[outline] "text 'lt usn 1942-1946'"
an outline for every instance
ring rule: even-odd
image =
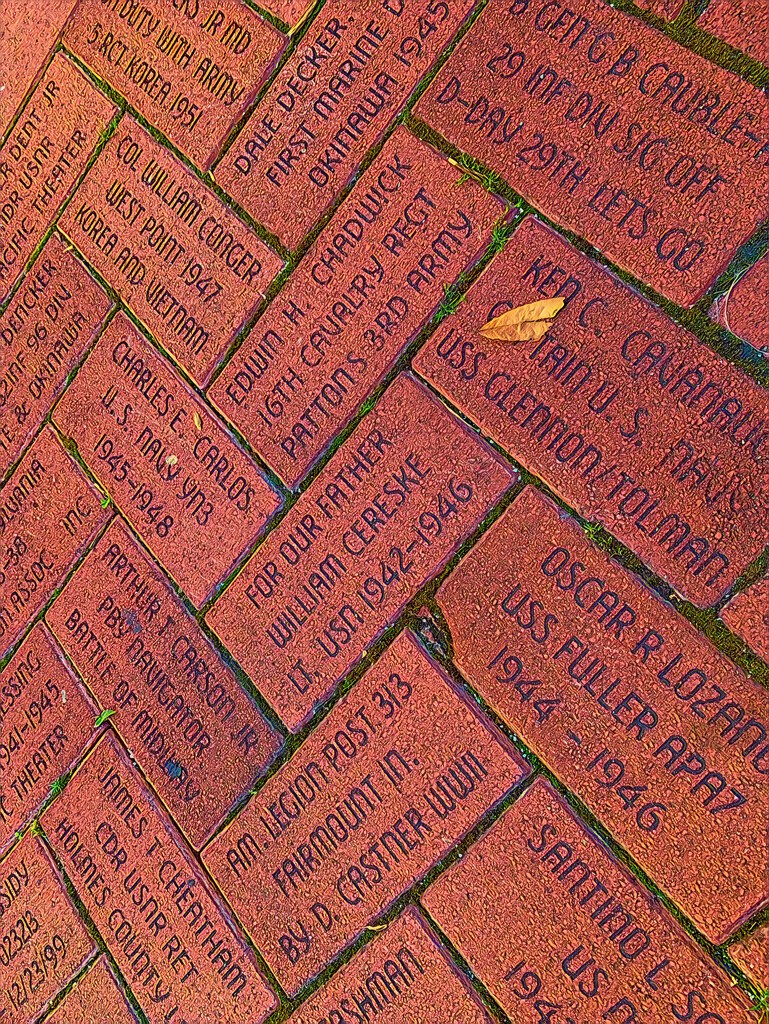
[[[342,445],[208,613],[207,621],[293,731],[300,727],[424,583],[434,575],[515,480],[517,473],[407,374],[397,378],[373,410]]]

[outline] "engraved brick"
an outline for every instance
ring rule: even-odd
[[[364,156],[404,106],[410,94],[475,6],[475,0],[416,0],[405,5],[401,0],[335,0],[326,4],[216,170],[216,179],[254,218],[275,233],[287,247],[294,248],[332,204],[358,168]]]
[[[467,853],[429,888],[421,901],[511,1018],[523,1024],[614,1021],[668,1024],[675,1019],[714,1024],[747,1024],[754,1019],[743,998],[726,974],[698,948],[654,898],[650,896],[544,780],[539,779]]]
[[[102,956],[96,962],[68,993],[52,1015],[46,1019],[45,1024],[138,1024],[138,1020],[130,1006],[106,958]]]
[[[522,492],[442,586],[437,597],[452,634],[457,666],[510,726],[614,834],[620,843],[714,943],[721,943],[769,899],[769,854],[764,839],[769,800],[765,779],[769,769],[769,694],[745,675],[675,611],[589,541],[577,524],[531,487]]]
[[[181,163],[133,120],[125,117],[90,171],[61,220],[61,228],[104,277],[136,315],[198,384],[205,385],[235,336],[252,315],[281,266],[281,259]]]
[[[585,237],[609,258],[678,304],[689,306],[702,296],[769,211],[766,170],[769,147],[769,110],[762,92],[671,40],[648,25],[597,0],[583,0],[566,13],[543,0],[496,0],[488,5],[416,107],[416,113],[450,141],[500,172],[515,190],[553,220]]]
[[[49,0],[45,3],[32,5],[26,0],[4,0],[2,12],[2,27],[0,31],[3,56],[3,89],[0,93],[0,136],[4,135],[13,117],[53,49],[65,23],[74,7],[76,0]]]
[[[752,648],[769,664],[769,576],[757,581],[735,596],[725,605],[720,614],[726,625]]]
[[[729,946],[729,954],[731,958],[757,985],[762,990],[769,988],[769,926],[765,925],[754,931],[744,939]]]
[[[49,599],[112,513],[102,506],[100,493],[64,449],[51,427],[46,426],[22,460],[0,494],[0,578],[0,657],[4,657],[23,633],[29,623]]]
[[[437,572],[516,478],[516,473],[408,374],[399,377],[335,454],[208,614],[206,619],[293,732],[301,726],[425,582]]]
[[[34,627],[0,676],[0,770],[2,774],[2,790],[0,794],[0,850],[7,847],[17,831],[27,824],[48,796],[52,785],[61,775],[73,767],[93,734],[97,710],[77,679],[69,669],[52,636],[43,624]]]
[[[4,1024],[27,1024],[38,1019],[41,1012],[78,972],[95,950],[95,944],[68,897],[62,880],[48,852],[38,837],[28,832],[0,864],[0,964],[3,968],[0,992],[0,1018]]]
[[[59,52],[55,57],[31,96],[24,111],[0,151],[0,302],[4,301],[20,277],[29,258],[54,220],[96,147],[100,132],[106,128],[118,108],[94,87],[69,59]]]
[[[763,64],[769,64],[769,12],[764,4],[757,0],[711,0],[703,14],[699,18],[697,23],[700,28],[716,36],[735,48],[744,52]]]
[[[107,732],[61,795],[43,814],[40,821],[62,864],[150,1024],[164,1024],[177,1018],[191,1024],[239,1024],[243,1021],[258,1024],[277,1006],[277,1000],[260,974],[255,959],[231,921],[212,894],[207,880],[166,816],[137,775],[116,739]]]
[[[205,171],[212,164],[228,134],[246,110],[274,66],[286,42],[285,36],[248,6],[235,0],[219,0],[212,6],[197,0],[178,0],[152,8],[118,0],[81,0],[65,34],[65,43],[79,58],[125,96],[141,115],[164,132],[170,141]]]
[[[6,346],[5,370],[0,385],[0,477],[12,466],[41,425],[45,417],[63,389],[67,376],[80,360],[112,305],[110,299],[77,259],[67,250],[58,236],[53,235],[45,245],[11,304],[0,319],[0,343]]]
[[[444,1022],[455,1021],[465,1024],[491,1024],[491,1020],[467,981],[456,969],[417,910],[409,906],[383,933],[378,935],[291,1016],[291,1024],[315,1024],[319,1021],[342,1020],[358,1011],[365,1017],[367,1010],[384,1024],[403,1024],[403,1020]]]
[[[122,521],[116,518],[46,614],[48,622],[104,710],[115,711],[110,721],[123,737],[136,760],[194,847],[200,847],[239,797],[252,787],[280,745],[280,740],[170,586],[166,577],[146,554]]]
[[[514,749],[420,649],[412,635],[405,632],[396,641],[257,796],[204,851],[204,862],[285,990],[293,996],[404,891],[441,859],[462,836],[528,772],[528,768]]]
[[[527,219],[473,287],[456,315],[436,332],[414,359],[414,367],[516,458],[584,516],[596,520],[624,542],[682,595],[704,608],[721,598],[769,540],[769,403],[765,390],[647,301],[531,217]],[[567,303],[542,341],[511,344],[483,341],[476,331],[488,318],[512,306],[559,293]]]
[[[363,403],[442,300],[444,291],[489,243],[491,228],[505,207],[473,183],[456,189],[457,172],[444,157],[399,127],[319,237],[283,289],[210,390],[208,395],[290,487],[298,483],[327,444]]]
[[[254,544],[281,501],[250,458],[239,447],[197,395],[139,333],[123,313],[118,315],[110,324],[52,414],[57,427],[77,442],[81,457],[172,576],[197,607],[204,603]]]
[[[769,255],[764,255],[722,295],[717,298],[710,310],[709,315],[711,319],[723,326],[753,347],[769,356],[769,319],[766,315],[766,304],[769,293]]]

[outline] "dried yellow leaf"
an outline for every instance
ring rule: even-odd
[[[481,331],[482,336],[487,340],[512,342],[533,340],[538,341],[544,336],[553,324],[555,320],[541,320],[521,323]]]
[[[193,415],[194,424],[198,430],[201,430],[203,425],[202,420],[200,416],[197,412],[194,412]]]
[[[558,298],[539,301],[517,307],[491,320],[480,328],[480,335],[488,340],[511,341],[540,340],[554,323],[554,318],[564,305],[564,298]]]

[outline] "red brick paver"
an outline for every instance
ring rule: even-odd
[[[689,306],[706,291],[737,249],[769,213],[766,166],[769,149],[769,112],[761,94],[737,78],[680,47],[649,26],[596,0],[584,0],[565,13],[544,0],[492,0],[416,108],[416,113],[450,140],[489,164],[534,205],[563,226],[579,232],[614,261],[679,304]]]
[[[21,275],[27,261],[56,217],[100,140],[100,133],[105,130],[118,108],[96,89],[71,61],[59,52],[51,63],[0,151],[0,301],[4,301]]]
[[[700,28],[718,37],[737,49],[744,52],[763,64],[769,63],[769,12],[764,4],[755,0],[711,0],[704,13],[699,18],[697,23]]]
[[[328,208],[357,169],[366,150],[376,143],[405,103],[414,88],[475,5],[475,0],[418,0],[406,4],[399,0],[330,0],[303,40],[215,171],[216,180],[258,221],[274,232],[289,249],[296,246]]]
[[[727,626],[759,654],[765,661],[769,662],[769,576],[756,582],[732,598],[721,611],[721,617]]]
[[[444,296],[444,291],[488,244],[493,223],[504,213],[504,206],[475,185],[456,188],[457,171],[440,155],[399,127],[318,238],[291,279],[209,391],[209,396],[289,486],[294,486],[377,385]]]
[[[769,926],[764,925],[753,932],[744,939],[734,943],[728,947],[730,957],[754,982],[759,988],[764,990],[769,989]]]
[[[586,258],[533,218],[528,218],[470,291],[466,305],[433,335],[414,360],[415,368],[516,458],[589,519],[597,519],[688,599],[703,607],[716,603],[769,540],[769,404],[766,391],[633,291]],[[552,328],[541,340],[510,345],[486,342],[476,334],[478,324],[521,303],[560,296],[568,303]]]
[[[38,837],[28,833],[0,864],[0,960],[2,983],[0,990],[0,1020],[14,1024],[31,1024],[51,1001],[78,972],[95,949],[95,944],[66,892],[64,884],[49,852]]]
[[[639,0],[637,6],[646,11],[666,21],[671,21],[676,19],[683,9],[685,4],[685,0]]]
[[[207,622],[248,672],[291,730],[298,730],[419,589],[443,565],[516,478],[516,474],[409,375],[396,380],[367,418],[357,427],[207,615]]]
[[[55,233],[46,244],[0,320],[0,343],[8,350],[0,390],[0,466],[3,473],[11,467],[37,431],[64,387],[67,378],[93,340],[111,306],[110,299]]]
[[[459,839],[528,771],[518,755],[421,652],[410,634],[403,634],[283,768],[204,853],[204,861],[285,990],[293,995]]]
[[[769,255],[764,255],[722,295],[717,298],[710,311],[710,318],[720,324],[755,348],[769,355],[769,319],[766,315],[767,300],[769,296]]]
[[[29,622],[51,597],[99,530],[111,516],[111,510],[103,506],[100,492],[66,451],[52,428],[46,426],[21,461],[0,494],[0,543],[2,547],[0,566],[0,647],[4,656],[26,629]]]
[[[254,463],[224,429],[202,401],[135,328],[123,313],[111,322],[52,415],[55,425],[77,443],[83,460],[153,552],[196,605],[203,604],[252,547],[281,501]]]
[[[197,864],[115,740],[109,733],[97,745],[58,800],[42,815],[42,824],[49,840],[151,1024],[164,1024],[178,1014],[190,1024],[238,1024],[245,1020],[259,1024],[275,1006],[275,996],[262,978],[252,954],[224,911],[217,905]]]
[[[386,1024],[402,1024],[402,1020],[460,1021],[464,1024],[491,1024],[491,1019],[464,977],[459,973],[422,917],[415,909],[409,908],[348,963],[290,1018],[292,1024],[316,1024],[320,1020],[344,1020],[347,1014],[375,1015]]]
[[[578,819],[547,782],[539,780],[459,862],[427,891],[422,902],[513,1020],[534,1024],[549,1012],[551,1021],[643,1020],[655,1024],[688,1019],[736,1024],[748,1024],[754,1019],[722,970],[704,956],[654,899],[639,886]]]
[[[122,0],[81,0],[64,36],[65,44],[93,70],[127,98],[142,116],[162,130],[175,145],[205,171],[215,159],[228,133],[252,101],[283,48],[285,37],[240,0],[218,0],[214,8],[198,0],[178,0],[153,8]]]
[[[123,993],[111,967],[105,957],[100,957],[84,976],[78,980],[52,1015],[46,1018],[45,1024],[105,1024],[106,1014],[109,1013],[109,1024],[137,1024],[137,1019]]]
[[[314,0],[262,0],[259,6],[279,18],[290,26],[297,24],[313,4]]]
[[[237,799],[249,789],[274,755],[280,740],[242,690],[237,679],[170,586],[167,579],[120,520],[116,518],[46,614],[48,622],[105,711],[113,711],[112,724],[124,738],[171,813],[196,849],[206,840]]]
[[[0,134],[4,134],[28,91],[43,69],[44,64],[56,44],[64,26],[75,6],[77,0],[46,0],[45,4],[33,5],[27,0],[5,0],[0,11],[0,44],[3,60],[2,89],[0,93]]]
[[[2,734],[0,757],[3,785],[0,795],[0,850],[4,850],[41,806],[57,779],[76,763],[95,730],[95,721],[98,713],[92,701],[68,666],[53,638],[44,625],[38,624],[32,630],[0,676],[0,727]]]
[[[575,523],[539,493],[530,488],[522,493],[442,586],[438,596],[453,638],[457,663],[467,678],[528,744],[588,806],[714,943],[725,941],[754,911],[769,901],[769,853],[763,841],[769,803],[765,777],[769,759],[769,700],[764,689],[751,681],[658,597],[594,546]]]
[[[60,226],[132,310],[197,383],[205,384],[236,335],[257,307],[282,264],[279,258],[176,158],[131,119],[124,119],[92,168],[76,198],[63,217]]]

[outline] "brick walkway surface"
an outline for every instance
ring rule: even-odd
[[[262,0],[0,0],[0,1024],[759,1024],[769,1018],[769,103],[769,19],[761,2],[720,0]],[[487,340],[480,327],[517,306],[557,297],[564,307],[536,341]]]

